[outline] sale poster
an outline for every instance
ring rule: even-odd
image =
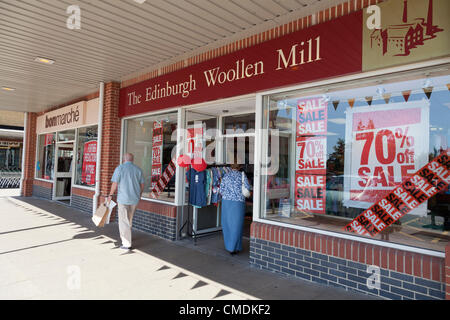
[[[312,97],[314,98],[301,99],[297,101],[296,128],[296,171],[295,194],[295,207],[297,211],[305,213],[310,213],[325,214],[326,204],[326,190],[325,179],[326,175],[327,127],[327,104],[326,100],[320,97]]]
[[[97,141],[85,142],[84,147],[83,159],[82,172],[81,179],[83,184],[90,185],[95,185],[96,166],[97,158]]]
[[[295,206],[297,210],[309,213],[319,213],[321,214],[325,213],[326,200],[325,198],[326,186],[326,182],[325,175],[298,175],[297,173],[295,183]]]
[[[300,137],[296,142],[296,172],[304,174],[326,174],[326,149],[327,137]]]
[[[405,181],[428,161],[429,102],[425,101],[398,103],[373,107],[364,107],[346,110],[346,143],[344,177],[344,205],[350,207],[367,208]],[[426,215],[426,203],[410,213],[412,214]]]
[[[343,230],[361,235],[373,237],[391,225],[405,215],[415,210],[424,204],[430,198],[434,196],[438,193],[448,188],[450,181],[450,159],[448,151],[438,156],[408,179],[391,191],[384,197],[380,199],[348,224]]]
[[[163,137],[163,127],[161,121],[154,121],[153,125],[152,148],[152,160],[151,175],[151,179],[152,183],[151,188],[154,189],[161,175],[162,171],[162,167]]]
[[[317,97],[315,98],[302,99],[297,101],[297,137],[302,136],[308,135],[312,136],[317,135],[327,135],[327,104],[326,100],[322,98]]]

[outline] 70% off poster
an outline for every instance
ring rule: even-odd
[[[362,208],[366,209],[379,199],[383,197],[407,179],[428,162],[429,136],[429,101],[422,101],[381,105],[351,109],[346,110],[346,139],[344,181],[344,206]],[[426,215],[426,202],[409,213],[422,216]]]

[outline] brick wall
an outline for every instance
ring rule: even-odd
[[[53,194],[53,183],[39,180],[34,180],[33,182],[32,189],[32,193],[31,195],[36,197],[43,198],[48,200],[52,200]]]
[[[35,173],[36,142],[37,140],[36,127],[37,113],[27,113],[27,127],[25,130],[24,135],[26,138],[26,144],[24,147],[25,156],[24,175],[24,180],[22,186],[21,195],[25,197],[32,196],[33,192],[33,185]]]
[[[445,299],[446,272],[450,271],[446,268],[444,259],[395,249],[372,245],[350,240],[261,223],[253,222],[251,227],[250,264],[256,267],[322,284],[339,287],[389,299]],[[369,289],[367,285],[368,274],[368,266],[375,266],[380,268],[380,289]]]
[[[88,214],[92,215],[93,205],[93,199],[95,192],[96,191],[94,191],[73,187],[72,190],[71,205],[72,207],[81,211]]]

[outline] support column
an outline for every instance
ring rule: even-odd
[[[105,83],[103,114],[102,130],[101,161],[100,193],[99,204],[103,202],[110,190],[111,183],[110,181],[114,172],[114,170],[120,163],[120,152],[121,122],[119,116],[119,99],[120,83],[116,82]]]
[[[32,197],[33,187],[33,183],[35,174],[36,158],[36,148],[37,136],[36,132],[37,118],[37,114],[28,112],[27,115],[27,125],[24,134],[26,143],[23,147],[23,151],[25,154],[25,161],[24,165],[22,169],[24,173],[21,192],[21,196],[28,197]]]

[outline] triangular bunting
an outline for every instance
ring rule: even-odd
[[[334,108],[336,111],[339,104],[340,101],[338,100],[336,101],[332,101],[332,103],[334,107]]]
[[[348,103],[351,108],[353,108],[355,101],[354,97],[353,99],[348,99]]]
[[[433,89],[433,87],[431,86],[429,87],[423,88],[423,90],[428,99],[430,99]]]
[[[450,84],[447,84],[447,87],[450,92]]]
[[[389,93],[385,93],[387,94],[383,94],[383,98],[386,104],[388,104],[391,97],[391,94]]]
[[[402,94],[405,100],[405,102],[407,102],[410,96],[411,92],[411,90],[406,90],[408,91],[402,91]]]
[[[368,96],[366,97],[365,98],[365,99],[369,106],[371,106],[373,98],[372,96]]]

